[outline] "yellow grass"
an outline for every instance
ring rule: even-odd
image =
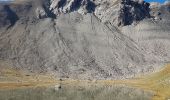
[[[146,90],[150,90],[154,92],[155,94],[153,98],[153,100],[167,100],[169,98],[170,100],[170,65],[168,65],[164,68],[166,69],[164,69],[159,72],[153,73],[153,74],[142,77],[141,79],[135,80],[137,84],[133,84],[140,88],[142,88]]]
[[[127,80],[116,80],[115,83],[118,84],[126,84],[126,85],[134,87],[144,89],[142,90],[150,91],[154,93],[154,95],[152,99],[153,100],[166,100],[170,99],[170,64],[168,65],[162,70],[158,72],[153,73],[149,75],[143,76],[135,79]]]

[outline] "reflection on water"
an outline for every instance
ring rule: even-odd
[[[0,3],[10,3],[14,1],[15,0],[0,0]]]
[[[0,100],[151,100],[151,95],[150,93],[146,93],[143,91],[135,89],[125,87],[107,86],[98,86],[84,87],[64,86],[66,87],[62,87],[59,89],[54,89],[53,87],[47,88],[48,87],[29,88],[21,89],[16,89],[6,90],[8,89],[2,90],[1,88],[0,93]]]

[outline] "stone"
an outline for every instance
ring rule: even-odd
[[[54,88],[57,92],[60,88],[61,90],[61,85],[59,84],[60,85],[55,85]]]
[[[36,12],[37,18],[42,19],[42,18],[46,18],[47,16],[47,15],[44,9],[42,8],[37,8],[35,12]]]

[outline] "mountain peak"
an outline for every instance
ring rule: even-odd
[[[88,0],[51,0],[51,4],[50,9],[54,11],[55,14],[66,13],[74,11],[79,10],[80,13],[83,13],[94,12],[96,6],[94,1]],[[80,11],[81,10],[83,11]]]
[[[100,19],[105,22],[109,21],[108,17],[112,17],[113,23],[119,26],[123,26],[132,24],[134,22],[139,21],[147,17],[150,17],[149,12],[150,11],[149,6],[150,4],[142,0],[120,0],[122,1],[116,0],[51,0],[50,10],[52,10],[57,16],[61,14],[62,13],[69,13],[74,11],[78,11],[80,14],[93,13]]]

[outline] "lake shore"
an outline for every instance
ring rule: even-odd
[[[71,85],[72,86],[81,86],[100,85],[123,85],[131,87],[136,88],[142,89],[146,91],[150,91],[153,92],[154,95],[152,100],[165,100],[169,98],[170,98],[170,65],[167,65],[164,69],[158,72],[153,73],[149,75],[139,77],[134,79],[122,80],[81,80],[63,79],[56,79],[53,77],[49,75],[25,75],[21,74],[21,73],[16,75],[17,71],[7,69],[2,79],[2,75],[1,76],[0,85],[0,89],[22,88],[31,87],[53,86],[67,85],[67,86]],[[5,80],[1,80],[3,79],[7,79]],[[6,81],[9,80],[11,81]]]

